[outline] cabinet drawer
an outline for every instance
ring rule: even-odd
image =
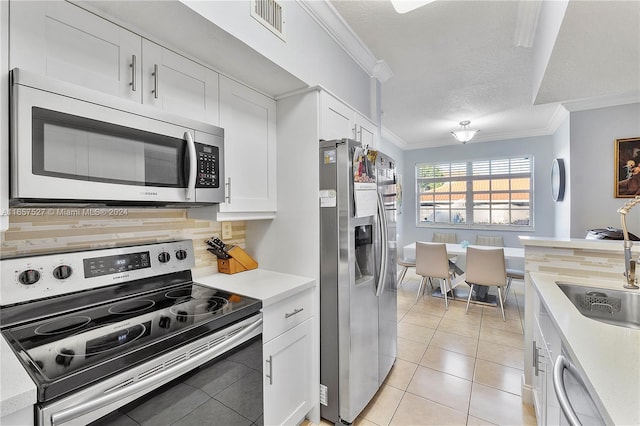
[[[263,313],[263,341],[266,342],[286,331],[301,323],[312,316],[313,312],[313,289],[308,289],[271,306],[264,308]]]

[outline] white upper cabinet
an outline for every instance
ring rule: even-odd
[[[226,203],[220,204],[218,220],[229,219],[243,219],[274,217],[276,209],[276,101],[224,76],[220,76],[220,125],[225,130],[225,173],[227,178]],[[226,217],[226,213],[237,214]]]
[[[10,68],[25,68],[40,74],[155,107],[161,110],[216,125],[219,123],[218,100],[218,73],[202,65],[163,47],[96,15],[65,1],[12,1],[10,9],[11,44],[10,49]]]
[[[363,143],[363,145],[368,145],[373,148],[377,148],[377,136],[376,138],[377,130],[375,124],[373,123],[367,118],[360,114],[356,112],[355,115],[355,139]]]
[[[377,148],[376,125],[364,116],[351,108],[346,104],[324,91],[321,96],[320,131],[320,138],[326,140],[348,138],[356,140],[373,148]]]
[[[354,128],[354,113],[352,109],[345,104],[328,94],[323,92],[321,96],[320,138],[326,140],[332,140],[336,139],[349,138],[353,139],[355,137]]]
[[[143,103],[153,106],[168,112],[216,125],[219,123],[218,110],[218,73],[157,44],[143,38],[142,43],[143,56],[142,61],[143,76],[142,82]]]
[[[138,102],[142,100],[140,84],[141,37],[78,7],[64,1],[12,1],[10,5],[10,68],[25,68],[44,75]]]

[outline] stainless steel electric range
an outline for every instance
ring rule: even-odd
[[[42,425],[85,424],[99,418],[232,349],[262,333],[261,301],[203,286],[192,281],[191,269],[195,265],[192,241],[174,242],[7,259],[1,259],[0,320],[2,334],[36,384],[38,399],[35,409],[35,422]]]

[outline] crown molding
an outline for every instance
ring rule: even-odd
[[[405,142],[405,141],[385,127],[383,125],[381,128],[381,137],[385,140],[391,143],[401,149],[404,150],[412,149],[410,145]]]
[[[383,83],[394,75],[388,65],[382,60],[377,59],[332,5],[327,0],[297,0],[301,7],[332,37],[353,60],[370,76],[378,79]]]
[[[378,60],[374,68],[374,72],[373,77],[377,78],[381,83],[388,81],[394,74],[388,64],[383,60]]]
[[[514,45],[519,47],[530,48],[534,45],[533,44],[542,2],[541,0],[520,0],[518,6],[517,22],[514,34]]]
[[[640,103],[640,92],[638,91],[621,94],[610,95],[580,99],[563,102],[561,103],[569,112],[573,112],[587,110],[610,107],[621,105],[636,103]]]

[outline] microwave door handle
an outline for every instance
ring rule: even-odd
[[[189,132],[185,132],[184,137],[187,143],[188,154],[189,158],[189,174],[187,186],[186,191],[186,200],[192,200],[194,196],[197,170],[197,157],[196,152],[195,143],[193,138]]]

